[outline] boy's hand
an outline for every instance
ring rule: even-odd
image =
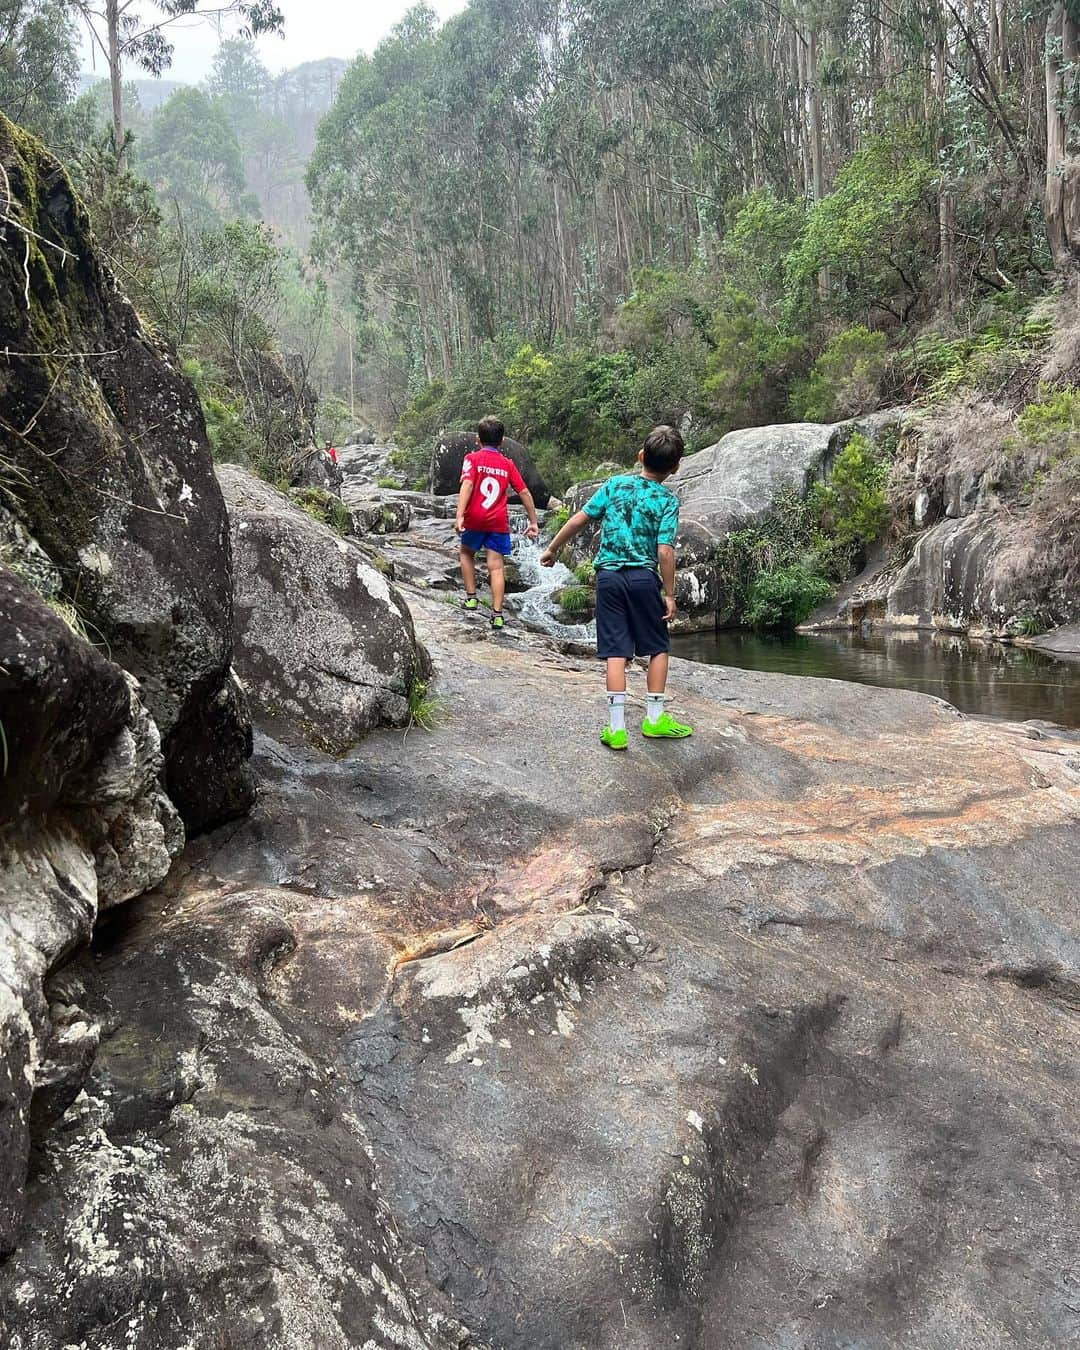
[[[665,611],[665,622],[669,622],[676,616],[676,603],[673,596],[668,595],[664,597]]]
[[[526,537],[530,540],[536,540],[539,536],[539,525],[535,522],[530,522],[526,531]]]
[[[553,567],[557,559],[555,554],[549,547],[540,555],[540,565],[548,568]]]
[[[455,531],[460,534],[464,532],[464,519],[462,516],[458,516],[455,521]]]

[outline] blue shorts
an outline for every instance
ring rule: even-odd
[[[465,529],[460,536],[462,546],[474,552],[482,548],[508,557],[512,552],[512,539],[509,533],[497,533]]]
[[[671,646],[659,575],[655,570],[643,567],[601,568],[596,573],[596,616],[597,652],[600,658],[646,656],[669,652]]]

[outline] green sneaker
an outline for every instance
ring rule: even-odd
[[[492,630],[502,630],[505,626],[503,617],[501,613],[492,614],[491,623]]]
[[[665,710],[655,722],[643,721],[641,730],[644,736],[650,738],[685,738],[692,735],[692,728],[687,725],[678,723]]]
[[[467,596],[461,607],[468,612],[476,612],[479,608],[479,601],[476,595],[469,597]]]
[[[628,737],[625,729],[614,730],[608,725],[599,733],[602,744],[613,750],[624,751],[628,749]]]

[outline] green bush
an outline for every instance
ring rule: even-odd
[[[829,279],[825,308],[854,318],[874,308],[891,310],[901,321],[921,293],[924,278],[936,264],[937,232],[932,206],[937,169],[925,155],[919,129],[879,135],[855,153],[836,175],[833,191],[812,207],[798,244],[785,260],[790,322],[802,322],[820,306],[819,289],[823,274]]]
[[[1045,613],[1039,612],[1022,614],[1016,621],[1015,630],[1018,635],[1031,637],[1040,635],[1053,626],[1051,619]]]
[[[314,519],[328,526],[341,535],[346,535],[351,528],[351,517],[349,511],[337,496],[318,487],[304,487],[290,490],[290,495],[297,504]]]
[[[569,519],[571,514],[569,508],[564,506],[554,511],[549,512],[544,522],[543,532],[546,537],[551,538],[556,534]]]
[[[784,333],[771,315],[748,294],[728,285],[724,290],[713,320],[713,345],[707,359],[703,390],[706,406],[719,425],[729,428],[763,424],[780,417],[785,403],[785,392],[806,354],[804,339]]]
[[[827,485],[817,487],[811,495],[810,503],[825,541],[832,542],[853,554],[878,539],[889,523],[890,511],[887,494],[888,468],[876,455],[872,445],[862,433],[855,432],[835,458]]]
[[[376,485],[381,488],[395,490],[399,488],[400,484],[398,480],[390,477],[385,476],[376,479]]]
[[[928,402],[937,403],[964,389],[993,389],[1044,345],[1051,331],[1051,320],[1040,310],[1018,313],[1008,304],[1001,302],[992,318],[976,331],[966,335],[951,337],[938,333],[924,333],[903,353],[908,377]]]
[[[573,570],[575,578],[582,586],[591,587],[595,585],[596,571],[594,564],[590,561],[582,561]]]
[[[760,573],[754,580],[745,617],[747,622],[756,629],[791,628],[804,621],[834,591],[831,583],[803,562],[796,562]]]
[[[569,586],[562,589],[559,595],[559,603],[562,610],[569,615],[575,615],[583,613],[588,610],[592,602],[591,592],[583,586]]]
[[[1046,394],[1037,401],[1026,405],[1017,418],[1017,428],[1027,442],[1038,445],[1062,437],[1080,445],[1080,388],[1068,387],[1058,391]]]
[[[875,409],[880,403],[882,383],[886,368],[886,341],[883,333],[869,331],[865,326],[856,325],[840,333],[829,342],[816,360],[808,376],[794,384],[789,403],[791,413],[796,419],[827,423]]]

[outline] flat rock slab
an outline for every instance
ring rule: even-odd
[[[264,786],[254,815],[193,844],[166,888],[130,907],[79,974],[88,1004],[114,1013],[86,1098],[53,1139],[31,1202],[31,1242],[7,1263],[1,1307],[24,1350],[35,1318],[72,1343],[175,1347],[228,1314],[242,1345],[487,1347],[509,1350],[828,1347],[1059,1347],[1080,1337],[1074,1277],[1078,969],[1075,899],[1080,773],[1074,741],[965,719],[940,702],[905,692],[673,663],[674,708],[697,728],[686,743],[645,742],[636,732],[644,691],[631,675],[631,752],[612,756],[595,739],[603,710],[600,668],[525,635],[508,644],[468,634],[442,602],[413,593],[409,601],[439,670],[437,728],[376,732],[341,760],[260,740],[255,760]],[[150,1317],[166,1288],[170,1322]]]

